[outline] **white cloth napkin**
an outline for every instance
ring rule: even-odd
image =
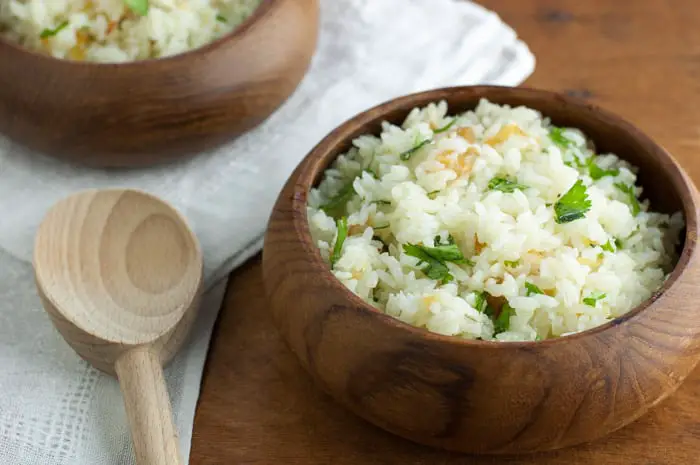
[[[189,456],[193,420],[208,343],[229,272],[259,250],[269,211],[285,180],[304,155],[333,128],[360,111],[401,94],[443,86],[482,83],[517,85],[533,71],[534,59],[527,48],[495,14],[464,0],[322,0],[322,20],[319,46],[310,71],[295,94],[262,126],[220,149],[171,166],[126,172],[102,171],[71,166],[25,150],[0,136],[0,394],[0,464],[29,465],[97,465],[134,463],[122,401],[117,382],[83,363],[54,331],[35,293],[30,262],[34,233],[46,210],[56,201],[82,188],[126,186],[145,189],[173,203],[186,215],[203,245],[208,293],[190,343],[166,371],[184,456]]]

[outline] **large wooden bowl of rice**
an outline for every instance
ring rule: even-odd
[[[11,0],[0,5],[0,131],[14,140],[44,154],[98,167],[135,167],[169,162],[220,146],[261,123],[291,95],[305,74],[316,46],[319,9],[318,0],[224,0],[171,2],[163,0],[106,0],[101,2],[58,0],[52,3],[33,0]],[[245,19],[217,13],[220,5],[237,3],[257,7]],[[109,13],[91,11],[106,6],[117,9],[118,20],[111,21]],[[63,16],[52,11],[62,5],[72,13]],[[208,34],[196,36],[198,25],[212,29]],[[224,23],[236,20],[237,27],[228,33]],[[82,2],[87,12],[73,11]],[[114,44],[108,41],[116,34]]]
[[[503,87],[463,87],[436,90],[399,98],[369,110],[344,123],[318,144],[290,177],[271,215],[262,258],[265,286],[276,327],[318,386],[352,411],[381,428],[418,443],[467,453],[506,454],[551,450],[594,440],[631,423],[675,391],[700,359],[700,259],[697,249],[697,191],[688,176],[665,150],[628,122],[589,103],[546,91]]]

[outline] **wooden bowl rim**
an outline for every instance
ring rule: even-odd
[[[353,309],[379,318],[384,322],[423,338],[437,342],[460,345],[480,349],[501,349],[541,347],[593,336],[624,323],[647,309],[660,299],[676,283],[686,270],[691,258],[696,254],[697,220],[697,200],[693,193],[692,182],[671,154],[627,120],[598,106],[573,97],[551,91],[533,88],[490,85],[445,87],[410,94],[386,101],[362,112],[338,126],[316,145],[300,164],[294,175],[294,181],[291,210],[300,213],[293,216],[292,223],[301,245],[310,256],[313,267],[322,271],[333,290],[344,294]],[[441,100],[449,101],[450,96],[463,92],[470,92],[485,97],[492,92],[504,90],[511,92],[516,95],[558,100],[579,110],[590,112],[618,132],[626,132],[642,146],[646,147],[650,156],[667,159],[667,173],[673,181],[673,187],[681,200],[685,225],[685,232],[683,249],[672,271],[661,287],[643,302],[626,313],[604,324],[569,335],[537,341],[490,341],[463,339],[455,336],[443,335],[405,323],[372,307],[348,289],[331,273],[311,238],[307,210],[308,192],[320,173],[312,169],[315,162],[326,157],[330,152],[337,152],[334,157],[329,158],[331,164],[340,154],[339,147],[350,142],[349,136],[362,126],[383,121],[386,115],[394,111],[406,111],[406,116],[412,108]]]
[[[16,53],[28,54],[39,60],[58,66],[77,69],[93,68],[102,68],[111,70],[120,69],[128,69],[164,63],[175,63],[179,61],[185,61],[216,51],[229,42],[246,34],[270,9],[279,4],[280,0],[262,0],[254,12],[235,28],[222,36],[200,47],[171,56],[132,61],[121,63],[108,63],[68,60],[42,54],[7,39],[0,35],[0,53],[4,47]]]

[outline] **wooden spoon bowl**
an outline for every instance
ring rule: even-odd
[[[423,444],[470,453],[523,453],[555,449],[597,439],[632,422],[676,390],[700,359],[700,260],[697,249],[697,191],[688,177],[667,152],[632,125],[600,108],[561,95],[532,89],[492,87],[463,87],[437,90],[399,98],[362,113],[333,131],[314,149],[295,171],[277,200],[266,235],[263,258],[264,281],[274,319],[281,334],[318,385],[354,412],[388,431]],[[681,210],[687,223],[680,260],[661,290],[646,302],[625,315],[599,327],[567,337],[539,342],[495,342],[473,341],[435,334],[403,323],[374,309],[344,287],[330,272],[310,237],[306,208],[309,189],[320,181],[323,172],[360,134],[379,132],[381,121],[402,122],[412,108],[445,99],[452,113],[473,109],[482,97],[501,104],[524,105],[540,111],[557,125],[581,128],[602,152],[613,152],[640,168],[639,179],[654,210],[670,213]]]
[[[305,74],[315,48],[318,31],[318,0],[264,0],[256,12],[232,33],[202,48],[169,58],[120,64],[98,64],[61,60],[41,55],[0,38],[0,131],[20,143],[46,154],[97,167],[136,167],[168,162],[220,145],[261,123],[289,97]]]

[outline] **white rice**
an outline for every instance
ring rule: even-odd
[[[473,339],[508,341],[537,340],[571,334],[601,325],[639,305],[661,286],[677,260],[676,252],[683,223],[681,214],[666,215],[649,211],[648,201],[639,201],[639,213],[634,214],[634,204],[643,189],[634,186],[633,199],[620,189],[636,183],[635,168],[613,154],[594,154],[580,130],[554,128],[537,110],[496,105],[482,99],[476,110],[459,115],[450,128],[436,135],[435,128],[444,129],[450,122],[445,101],[412,111],[401,128],[384,122],[380,137],[365,135],[357,138],[351,151],[338,157],[317,188],[310,190],[308,212],[311,232],[323,258],[330,261],[337,240],[339,217],[346,217],[349,231],[332,267],[333,274],[353,292],[382,311],[402,321],[441,334]],[[404,251],[406,244],[427,247],[447,244],[451,238],[469,264],[443,262],[450,274],[444,279],[429,279],[427,265]],[[582,218],[558,224],[555,205],[579,179],[583,184],[591,204]],[[488,187],[493,178],[504,178],[522,185],[508,193]],[[599,169],[613,172],[594,180],[587,160],[593,161]],[[349,199],[337,202],[339,191],[349,193]],[[420,149],[405,154],[427,139]],[[484,298],[491,303],[487,309],[480,301]],[[341,211],[332,211],[333,199]]]
[[[253,13],[262,0],[136,0],[148,5],[147,15],[141,16],[128,7],[125,0],[10,0],[0,2],[0,34],[29,48],[62,59],[108,63],[118,63],[176,55],[205,45],[234,29]]]

